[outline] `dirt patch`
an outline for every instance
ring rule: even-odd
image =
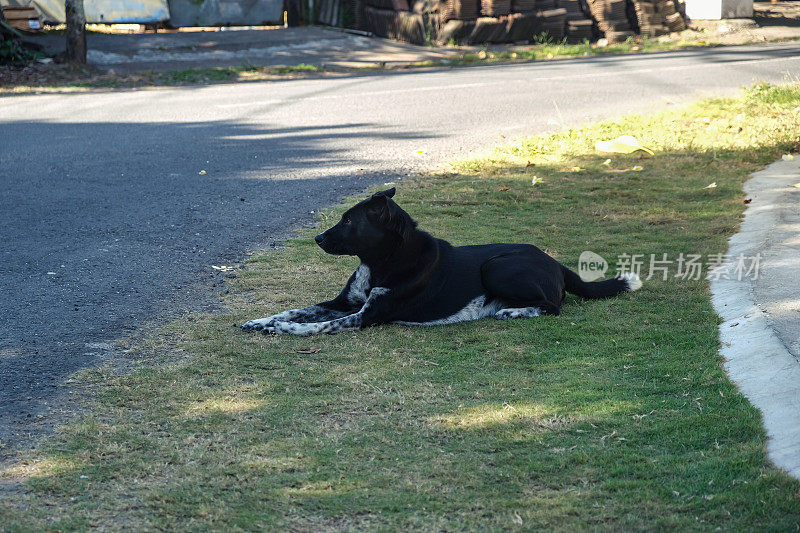
[[[6,65],[0,66],[0,87],[6,87],[25,86],[29,87],[63,85],[67,83],[76,83],[76,80],[95,81],[102,78],[102,72],[90,66],[80,67],[50,63],[34,62],[21,67]]]

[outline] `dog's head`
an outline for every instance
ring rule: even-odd
[[[335,255],[355,255],[363,259],[379,259],[387,257],[396,247],[408,239],[416,226],[416,222],[391,199],[395,193],[395,187],[378,193],[348,209],[337,224],[316,237],[315,241],[325,252]]]

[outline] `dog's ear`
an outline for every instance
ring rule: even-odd
[[[376,193],[366,201],[367,213],[370,217],[384,225],[390,216],[389,198],[381,193]]]
[[[395,187],[391,187],[393,188],[387,190],[378,192],[373,195],[373,197],[382,196],[386,197],[387,198],[391,198],[395,195],[396,189]]]
[[[388,191],[389,195],[378,193],[371,197],[367,206],[367,214],[382,225],[386,229],[394,233],[404,241],[408,239],[416,226],[416,222],[392,200],[390,198],[396,190],[393,188]]]

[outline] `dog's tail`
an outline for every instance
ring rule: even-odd
[[[576,273],[563,266],[561,266],[565,281],[565,287],[566,291],[581,297],[589,299],[598,299],[611,297],[623,292],[632,292],[641,288],[642,283],[638,275],[634,273],[625,273],[618,277],[596,282],[589,282],[583,281]]]

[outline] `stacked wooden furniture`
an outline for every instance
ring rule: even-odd
[[[367,29],[376,35],[417,44],[424,44],[427,40],[423,15],[411,11],[407,0],[366,0],[365,19]]]
[[[525,42],[531,40],[543,31],[542,24],[543,20],[537,10],[537,4],[536,0],[511,0],[511,9],[512,13],[509,17],[509,21],[507,27],[507,38],[508,42]]]
[[[592,20],[586,16],[583,9],[581,0],[559,0],[559,7],[566,10],[566,18],[565,35],[568,42],[576,43],[586,41],[591,41],[594,37],[594,24]]]
[[[567,13],[566,9],[560,8],[555,0],[537,0],[537,16],[541,18],[541,31],[535,37],[544,37],[559,41],[564,38]]]
[[[597,26],[610,43],[623,42],[630,37],[635,35],[628,20],[627,11],[627,0],[588,0],[589,13],[597,22]]]
[[[675,0],[363,0],[365,4],[363,20],[365,29],[377,35],[419,44],[430,42],[479,44],[484,43],[510,43],[529,42],[543,38],[555,41],[583,42],[603,35],[611,42],[622,42],[639,31],[648,36],[660,35],[669,31],[678,31],[685,28],[685,21],[675,8]]]
[[[39,31],[42,27],[39,15],[37,11],[34,7],[18,6],[4,6],[2,9],[3,16],[7,24],[15,29],[27,32],[34,32]]]
[[[663,35],[670,32],[680,31],[686,28],[685,22],[682,16],[677,10],[674,0],[629,0],[629,13],[631,21],[635,25],[638,32],[644,35],[653,37]]]
[[[680,31],[686,28],[685,20],[676,8],[676,0],[586,0],[589,13],[597,23],[597,28],[611,42],[621,42],[637,33],[648,36],[658,36],[671,32]]]
[[[393,38],[418,44],[431,41],[443,44],[454,43],[464,43],[471,44],[528,42],[540,37],[544,32],[551,40],[560,41],[565,37],[576,40],[591,39],[591,21],[581,12],[579,0],[559,0],[567,7],[559,7],[557,0],[413,0],[410,6],[406,6],[407,0],[365,0],[364,28],[379,36]]]

